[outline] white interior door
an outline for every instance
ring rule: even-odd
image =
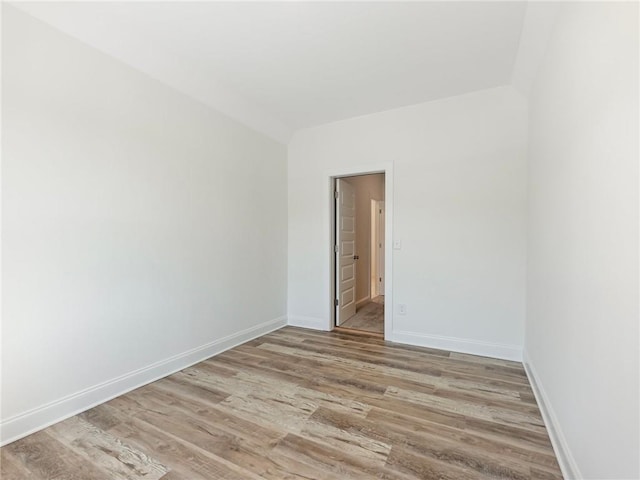
[[[378,201],[378,210],[377,233],[378,242],[377,263],[376,261],[378,282],[377,283],[377,295],[384,295],[385,288],[384,283],[385,285],[385,201]]]
[[[336,235],[337,239],[336,266],[336,292],[337,296],[336,315],[336,325],[340,325],[356,313],[356,294],[355,235],[356,216],[355,207],[355,188],[344,179],[336,179],[336,186],[337,195],[336,204]]]
[[[378,234],[378,216],[379,218],[378,209],[378,200],[371,199],[370,223],[371,227],[370,234],[371,238],[370,247],[370,266],[369,270],[370,276],[370,284],[369,288],[370,298],[372,299],[378,295],[378,266],[377,268],[379,243]]]

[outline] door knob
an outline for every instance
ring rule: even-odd
[[[358,255],[354,255],[353,258],[354,260],[358,260],[359,258],[359,256]]]

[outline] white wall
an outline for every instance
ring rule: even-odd
[[[2,178],[3,226],[2,437],[5,441],[225,348],[286,323],[286,148],[205,107],[183,95],[5,4],[3,23],[3,174]]]
[[[639,479],[639,392],[638,223],[638,3],[573,3],[562,5],[530,101],[528,303],[526,329],[526,360],[540,391],[565,471],[569,478],[608,479]]]
[[[384,175],[380,174],[372,174],[352,177],[348,178],[349,183],[354,186],[355,190],[356,234],[356,255],[360,256],[356,263],[356,300],[360,302],[371,298],[371,278],[370,274],[371,258],[371,199],[384,200]]]
[[[402,241],[402,249],[393,251],[393,302],[407,304],[407,316],[393,314],[393,340],[511,358],[520,358],[523,336],[525,304],[525,205],[526,103],[512,87],[501,87],[357,118],[299,131],[289,144],[289,252],[288,303],[290,323],[324,329],[328,328],[330,315],[329,206],[328,178],[331,171],[393,162],[393,238]]]

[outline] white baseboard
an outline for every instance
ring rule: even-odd
[[[428,335],[420,333],[394,330],[390,335],[385,335],[385,340],[389,341],[450,351],[515,361],[522,362],[522,350],[521,346],[494,343],[462,338],[433,335]]]
[[[288,325],[293,326],[318,330],[325,331],[329,331],[328,324],[328,320],[314,317],[296,316],[288,316]]]
[[[0,424],[0,446],[5,445],[121,395],[127,392],[167,376],[250,340],[280,328],[287,324],[286,317],[279,317],[220,339],[163,360],[113,379],[67,396],[55,401],[4,420]]]
[[[531,385],[537,402],[542,414],[543,419],[562,472],[563,476],[565,480],[578,480],[583,478],[581,473],[568,445],[566,438],[563,433],[556,415],[540,380],[525,350],[523,353],[523,364],[528,378]]]

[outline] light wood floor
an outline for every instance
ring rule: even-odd
[[[442,479],[446,480],[489,479],[545,480],[562,478],[548,436],[521,364],[388,343],[372,336],[322,332],[286,327],[129,393],[2,448],[1,479],[144,479],[183,480],[214,479]]]
[[[356,314],[344,322],[341,326],[342,328],[346,328],[366,331],[376,333],[384,333],[384,296],[378,296],[357,309]]]

